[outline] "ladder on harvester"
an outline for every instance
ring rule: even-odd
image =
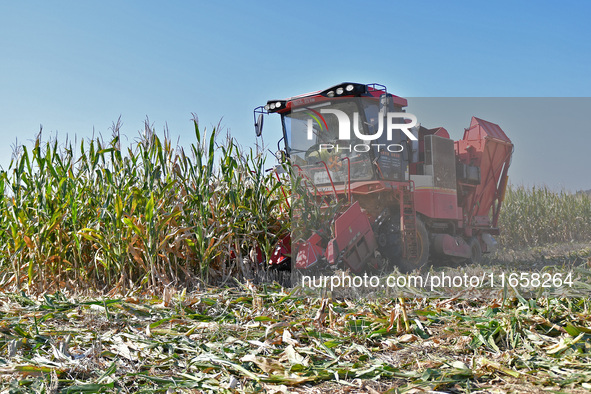
[[[400,206],[401,214],[401,225],[402,239],[404,246],[404,258],[409,259],[418,258],[418,243],[417,236],[416,213],[414,202],[414,183],[411,181],[407,187],[403,187],[401,191],[401,202]]]

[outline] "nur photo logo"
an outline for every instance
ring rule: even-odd
[[[359,112],[355,111],[350,114],[336,108],[322,108],[318,111],[311,108],[306,108],[309,117],[306,122],[306,134],[307,140],[311,141],[315,139],[319,131],[324,132],[335,133],[334,130],[329,130],[325,115],[335,116],[338,124],[336,136],[337,141],[352,141],[352,135],[365,143],[347,145],[332,143],[319,143],[319,151],[328,150],[344,151],[367,152],[373,147],[379,151],[384,149],[390,152],[397,153],[403,151],[403,145],[396,143],[385,143],[392,141],[394,131],[399,130],[412,141],[417,141],[417,136],[413,134],[412,129],[417,126],[418,122],[415,115],[403,112],[392,112],[380,111],[377,115],[377,119],[373,119],[371,134],[361,132],[360,126],[363,122],[370,124],[367,120],[360,118]],[[386,142],[383,142],[384,131],[386,135]]]

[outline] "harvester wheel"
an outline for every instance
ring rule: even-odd
[[[407,273],[412,271],[416,269],[421,269],[427,265],[429,258],[429,236],[425,226],[421,219],[417,217],[416,225],[417,229],[417,246],[418,256],[412,259],[406,258],[401,259],[398,265],[399,270],[403,273]]]
[[[482,257],[482,248],[479,241],[476,237],[471,237],[468,242],[469,247],[470,245],[471,253],[471,258],[467,260],[469,264],[475,264],[480,262]]]

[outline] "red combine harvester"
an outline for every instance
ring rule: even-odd
[[[283,239],[270,260],[271,265],[285,264],[294,255],[297,270],[306,270],[316,267],[343,267],[357,273],[383,268],[384,262],[406,272],[426,266],[430,259],[454,262],[477,261],[497,246],[493,236],[499,233],[497,223],[508,179],[507,174],[513,151],[513,144],[498,125],[473,117],[461,140],[454,142],[443,127],[427,129],[416,123],[416,117],[405,111],[407,100],[388,93],[384,86],[376,84],[343,83],[324,90],[282,100],[273,100],[255,110],[255,128],[257,136],[261,136],[264,114],[277,113],[281,116],[285,149],[293,171],[292,176],[298,177],[317,204],[339,204],[324,231],[317,229],[290,245],[290,239]],[[294,221],[305,221],[298,208],[294,208]]]

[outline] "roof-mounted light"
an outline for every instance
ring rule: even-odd
[[[337,85],[325,90],[321,94],[327,97],[350,96],[359,96],[364,95],[367,91],[367,86],[363,84],[355,83],[344,83]]]
[[[269,112],[276,112],[282,110],[286,108],[286,101],[284,100],[269,100],[265,106],[263,107]]]

